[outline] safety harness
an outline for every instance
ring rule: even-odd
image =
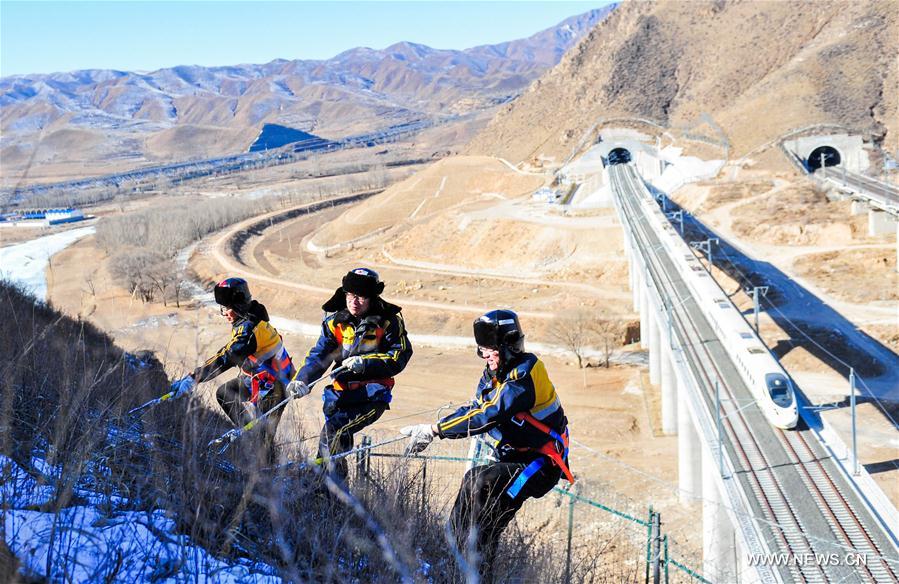
[[[514,499],[530,478],[542,469],[548,459],[561,469],[566,479],[571,483],[575,482],[566,462],[569,450],[569,435],[567,427],[561,435],[557,432],[536,418],[528,412],[519,412],[513,417],[513,422],[520,426],[528,423],[538,430],[549,436],[549,440],[537,449],[527,449],[536,451],[543,455],[531,462],[519,475],[505,492]]]
[[[259,357],[251,355],[246,358],[252,365],[255,371],[251,375],[250,391],[251,390],[250,402],[257,406],[259,400],[265,397],[274,387],[275,382],[279,381],[285,386],[290,382],[294,372],[293,363],[283,344],[279,343],[273,350]],[[275,366],[273,368],[269,363]]]

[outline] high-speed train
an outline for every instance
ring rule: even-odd
[[[696,257],[691,249],[681,237],[647,190],[633,167],[621,165],[614,169],[627,175],[624,182],[632,182],[641,194],[640,203],[659,237],[670,253],[678,270],[696,299],[700,308],[713,327],[744,381],[754,395],[758,405],[771,424],[782,429],[793,429],[798,421],[798,410],[794,387],[791,379],[754,330]]]

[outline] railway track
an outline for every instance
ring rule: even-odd
[[[824,181],[830,181],[844,189],[853,190],[853,196],[863,199],[874,207],[890,213],[899,217],[899,187],[882,182],[870,177],[842,169],[840,170],[821,171],[820,177],[816,172],[814,177]],[[828,167],[834,169],[838,167]]]
[[[715,418],[715,408],[721,407],[723,443],[734,466],[732,478],[739,481],[752,506],[758,530],[765,534],[769,549],[786,560],[777,569],[781,580],[793,582],[899,582],[899,558],[885,557],[895,551],[891,541],[855,494],[852,487],[810,430],[783,431],[771,426],[754,402],[753,397],[723,350],[716,350],[717,339],[712,326],[698,307],[685,282],[669,258],[654,255],[663,246],[659,237],[648,225],[638,199],[644,195],[639,176],[630,166],[618,165],[610,169],[612,181],[656,287],[671,299],[672,332],[684,349],[688,365],[702,392],[702,401]],[[716,399],[716,379],[724,399]]]

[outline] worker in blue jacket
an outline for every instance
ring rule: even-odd
[[[173,386],[179,395],[189,392],[199,383],[209,380],[234,367],[239,369],[239,375],[218,387],[216,394],[217,402],[235,425],[244,425],[266,412],[285,398],[285,388],[296,372],[278,331],[270,324],[266,306],[252,299],[246,279],[231,277],[223,280],[214,286],[213,293],[222,315],[232,325],[231,338],[223,347],[190,374],[176,381]],[[274,439],[281,413],[279,409],[269,416],[263,430],[264,455],[266,464],[275,462]]]
[[[478,355],[486,361],[486,366],[478,385],[474,399],[437,423],[408,426],[400,430],[411,438],[407,452],[415,454],[424,450],[435,437],[455,439],[488,434],[496,441],[496,462],[473,467],[465,474],[451,514],[450,523],[460,550],[464,552],[469,533],[476,529],[481,577],[488,582],[492,579],[491,568],[501,533],[528,498],[540,498],[550,491],[564,475],[570,482],[574,481],[568,467],[568,441],[567,420],[558,396],[542,361],[533,354],[524,351],[524,337],[516,314],[509,310],[493,310],[475,320],[473,325]]]
[[[376,272],[365,267],[350,270],[342,279],[342,284],[322,307],[326,314],[319,339],[306,356],[303,364],[288,387],[288,392],[299,398],[309,393],[309,382],[321,377],[331,365],[347,367],[346,371],[337,374],[323,392],[325,424],[322,429],[319,447],[322,456],[326,458],[353,449],[353,435],[374,422],[389,408],[395,376],[405,368],[413,352],[399,307],[380,298],[385,286]],[[330,463],[328,467],[343,479],[347,473],[347,461],[341,458]]]

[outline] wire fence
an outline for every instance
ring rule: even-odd
[[[540,499],[527,501],[507,531],[509,537],[522,537],[550,552],[553,558],[565,557],[562,579],[564,583],[592,581],[673,583],[680,582],[709,582],[702,574],[701,552],[677,544],[662,529],[661,515],[651,507],[646,507],[619,494],[600,481],[579,478],[574,485],[564,483]],[[457,440],[434,441],[426,455],[408,456],[404,453],[405,442],[384,442],[389,435],[375,430],[362,436],[353,461],[356,479],[380,477],[402,472],[415,478],[415,488],[430,491],[420,493],[421,501],[437,501],[443,516],[448,516],[464,473],[469,467],[490,463],[489,448],[477,449],[477,441]]]

